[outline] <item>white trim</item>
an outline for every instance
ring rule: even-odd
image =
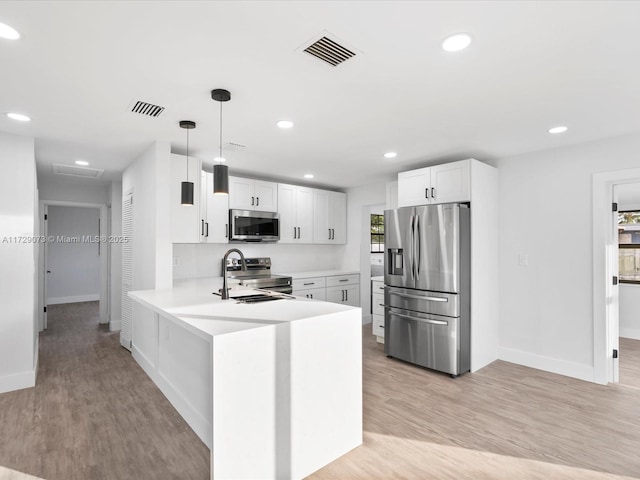
[[[109,330],[112,331],[120,331],[121,329],[122,321],[120,320],[111,320],[109,323]]]
[[[36,369],[13,374],[0,377],[0,394],[32,387],[35,387]]]
[[[632,328],[620,328],[619,332],[619,336],[623,338],[633,339],[636,340],[640,340],[640,329]]]
[[[94,294],[80,295],[76,296],[56,297],[51,298],[47,299],[47,305],[51,305],[72,303],[76,303],[94,301],[99,301],[101,296],[97,293]]]
[[[580,364],[559,359],[534,354],[520,350],[503,347],[499,347],[498,358],[501,360],[540,370],[567,376],[586,381],[592,382],[594,377],[594,372],[592,366],[585,364]]]

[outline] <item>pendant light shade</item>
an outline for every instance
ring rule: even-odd
[[[189,130],[195,128],[196,126],[195,122],[186,120],[184,120],[179,122],[180,127],[187,130],[187,181],[183,181],[181,184],[181,205],[186,206],[193,206],[194,202],[194,183],[189,181]]]
[[[229,194],[229,180],[228,167],[220,163],[218,164],[214,164],[213,171],[214,194]],[[220,153],[218,157],[222,159],[222,130],[223,124],[222,107],[222,103],[230,100],[231,96],[229,91],[224,89],[215,89],[211,91],[211,96],[213,100],[220,102],[220,135],[219,142],[220,140],[219,149]]]

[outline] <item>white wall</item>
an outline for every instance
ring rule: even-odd
[[[117,242],[113,242],[109,244],[110,252],[110,268],[109,289],[110,293],[109,324],[110,330],[119,330],[121,326],[122,312],[122,304],[121,300],[122,288],[122,251],[121,244]],[[112,182],[109,191],[109,202],[111,223],[110,228],[110,235],[115,238],[122,234],[122,182]]]
[[[221,261],[224,254],[229,248],[238,248],[248,257],[268,256],[272,258],[272,268],[274,273],[291,273],[303,271],[338,269],[342,267],[342,260],[345,246],[327,245],[311,245],[273,244],[266,243],[262,244],[240,243],[236,244],[174,244],[173,249],[174,262],[173,275],[174,279],[208,277],[221,275]]]
[[[108,204],[108,186],[95,182],[88,178],[85,183],[79,183],[62,178],[58,179],[50,177],[40,177],[39,182],[40,200],[45,200],[64,202],[89,203],[96,204]]]
[[[0,167],[4,173],[0,179],[0,263],[2,270],[0,277],[0,304],[3,308],[0,324],[0,393],[35,386],[37,363],[37,331],[34,305],[37,304],[36,251],[34,243],[30,242],[36,230],[36,176],[33,138],[17,136],[0,132]],[[26,238],[25,242],[11,240],[17,237]]]
[[[99,244],[85,240],[89,237],[94,238],[98,236],[99,230],[100,210],[96,208],[57,206],[51,205],[48,210],[48,235],[56,239],[48,244],[47,269],[50,273],[46,275],[48,297],[47,304],[57,304],[99,300],[100,296],[101,276],[101,260],[99,254]]]
[[[592,174],[637,167],[640,148],[640,133],[615,138],[523,155],[494,162],[500,171],[500,358],[586,380],[593,380],[593,320],[592,215]],[[528,266],[519,265],[520,254],[528,255]]]
[[[170,142],[155,142],[123,172],[122,191],[123,195],[133,192],[134,203],[133,236],[133,290],[170,288],[172,284],[172,250],[169,213],[170,209],[169,187],[170,181]]]

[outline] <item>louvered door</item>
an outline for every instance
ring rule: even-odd
[[[123,198],[122,215],[122,232],[124,239],[122,246],[122,322],[120,336],[120,341],[121,345],[131,351],[132,327],[132,301],[127,292],[132,291],[133,281],[133,194],[128,194]]]

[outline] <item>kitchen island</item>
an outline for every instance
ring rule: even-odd
[[[362,443],[362,389],[361,312],[359,308],[299,298],[249,304],[223,299],[214,294],[221,286],[221,278],[181,281],[172,289],[129,292],[133,305],[132,354],[135,359],[211,451],[211,478],[225,479],[303,478]]]

